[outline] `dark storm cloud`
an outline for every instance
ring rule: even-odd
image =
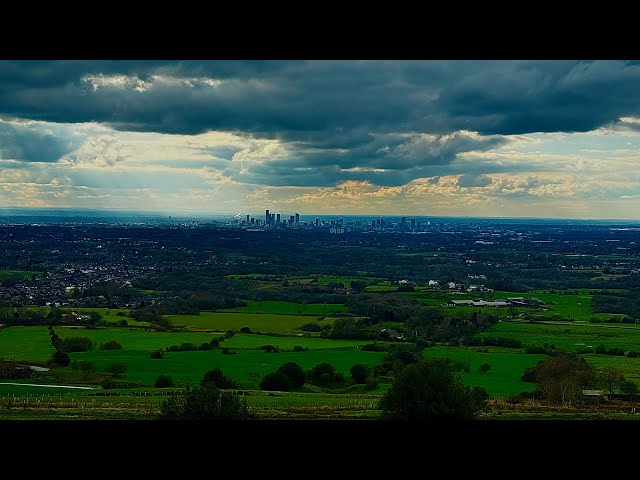
[[[240,172],[220,164],[225,173],[238,181],[269,185],[328,186],[350,179],[371,181],[383,185],[397,185],[417,178],[465,172],[475,178],[483,172],[468,163],[467,170],[450,171],[460,153],[493,149],[505,143],[504,135],[562,131],[585,131],[616,122],[623,116],[640,117],[640,65],[621,61],[377,61],[100,61],[24,62],[0,61],[0,115],[62,123],[95,122],[111,125],[114,129],[177,134],[196,134],[212,130],[232,131],[251,138],[282,140],[288,147],[289,157],[250,163]],[[34,142],[9,142],[13,156],[50,162],[67,152],[68,144],[44,136]],[[231,159],[238,149],[215,146],[210,153],[216,158]],[[50,149],[41,148],[47,141],[53,143]],[[479,132],[472,136],[462,131]]]
[[[465,133],[458,133],[449,135],[427,135],[401,136],[388,134],[377,136],[369,136],[368,143],[343,152],[318,150],[308,151],[291,151],[291,157],[285,160],[274,160],[268,159],[249,167],[246,172],[237,171],[238,165],[234,164],[223,170],[224,174],[234,179],[246,183],[271,185],[312,186],[332,186],[346,180],[368,181],[385,186],[395,186],[404,184],[416,178],[435,175],[445,175],[453,172],[448,167],[460,152],[489,150],[503,144],[505,140],[501,136],[482,137]]]
[[[201,62],[123,61],[93,62],[67,61],[63,62],[0,62],[0,113],[58,122],[104,121],[122,129],[192,134],[214,129],[235,130],[273,138],[302,141],[321,148],[347,146],[366,141],[366,132],[416,131],[434,133],[450,133],[464,128],[484,134],[504,134],[558,131],[586,131],[626,116],[640,114],[640,66],[625,62],[610,61],[588,62],[547,61],[526,62],[512,61],[358,62],[344,61],[282,62]],[[95,90],[83,77],[100,74],[129,76],[150,83],[145,91],[104,86]],[[223,81],[217,88],[197,83],[191,86],[154,80],[154,75],[179,79],[212,78]]]

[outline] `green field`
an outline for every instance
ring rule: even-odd
[[[22,326],[17,326],[0,329],[0,357],[9,360],[14,360],[14,356],[17,361],[30,361],[41,362],[50,359],[54,352],[54,348],[51,343],[47,327],[41,326],[34,326],[30,327]]]
[[[504,396],[525,391],[531,391],[535,389],[535,384],[524,382],[520,379],[527,367],[534,365],[541,359],[548,358],[544,355],[528,355],[517,350],[512,352],[508,351],[492,351],[488,353],[482,353],[471,347],[432,347],[424,350],[422,355],[426,358],[449,358],[466,362],[470,365],[470,372],[464,374],[463,378],[465,383],[471,386],[483,386],[492,396]],[[487,373],[479,373],[478,368],[484,363],[488,363],[493,368]]]
[[[246,307],[239,307],[228,309],[221,309],[217,312],[248,313],[252,313],[300,315],[330,315],[334,313],[347,313],[348,309],[344,304],[300,304],[292,302],[282,301],[261,301],[263,302],[248,301]]]
[[[600,369],[604,367],[613,367],[622,371],[627,380],[633,381],[640,386],[640,359],[636,358],[590,354],[584,356],[590,364],[592,364],[596,369]]]
[[[158,375],[163,374],[170,375],[176,383],[199,381],[205,372],[216,367],[221,368],[225,374],[240,382],[245,389],[251,387],[249,373],[254,372],[262,376],[276,370],[279,366],[287,362],[296,362],[306,370],[319,363],[328,362],[349,378],[349,370],[355,363],[363,363],[371,366],[381,363],[384,353],[380,352],[366,352],[359,350],[336,350],[327,355],[327,350],[312,350],[304,352],[291,352],[269,353],[258,350],[238,350],[238,354],[224,355],[217,349],[210,351],[178,352],[167,352],[162,360],[151,359],[148,351],[132,351],[128,350],[104,351],[97,350],[71,354],[71,358],[77,360],[88,360],[94,362],[98,372],[105,372],[110,363],[123,362],[129,368],[124,380],[149,385],[153,384]]]
[[[497,337],[518,339],[525,345],[541,346],[547,343],[571,351],[575,351],[586,348],[594,348],[601,344],[608,348],[617,347],[626,351],[633,350],[640,351],[640,329],[632,326],[627,327],[613,326],[602,324],[541,324],[501,322],[491,327],[488,331],[479,334],[479,337]]]
[[[291,350],[295,346],[299,346],[309,348],[309,350],[324,350],[341,349],[358,347],[372,342],[367,340],[336,340],[313,337],[279,337],[263,335],[241,334],[237,334],[232,337],[224,341],[223,346],[235,349],[257,349],[261,346],[266,345],[272,345],[277,346],[283,350]]]
[[[18,276],[26,279],[30,279],[34,274],[40,275],[44,272],[31,271],[13,270],[0,270],[0,278],[8,276]]]
[[[365,288],[366,293],[367,292],[381,292],[396,291],[398,287],[399,286],[389,285],[370,285]]]
[[[225,331],[228,330],[239,330],[244,327],[248,327],[253,331],[268,333],[289,334],[296,334],[301,333],[300,327],[304,324],[317,321],[318,317],[311,316],[289,315],[259,314],[227,313],[215,312],[201,312],[201,315],[170,315],[168,317],[174,325],[179,325],[191,327],[192,329]],[[326,319],[321,322],[321,324],[333,322],[333,319]]]
[[[121,344],[124,350],[145,350],[149,352],[156,349],[165,348],[172,345],[177,345],[188,342],[198,346],[219,335],[215,334],[202,332],[179,332],[145,331],[142,329],[132,329],[124,327],[112,327],[91,329],[68,327],[55,327],[55,331],[58,336],[63,339],[71,336],[83,336],[91,338],[97,344],[109,341],[114,340]]]

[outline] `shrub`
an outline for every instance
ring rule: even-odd
[[[161,404],[161,418],[165,419],[180,420],[237,420],[249,418],[250,414],[245,399],[241,398],[236,392],[224,392],[212,386],[188,386],[179,394],[171,397]]]
[[[107,368],[107,372],[114,376],[115,377],[119,377],[124,375],[127,370],[127,368],[125,364],[120,362],[110,364]]]
[[[627,354],[628,357],[633,358],[639,358],[640,356],[640,352],[636,351],[629,351]]]
[[[222,351],[221,353],[225,355],[236,354],[236,352],[227,347],[223,347]]]
[[[64,367],[68,366],[69,365],[71,361],[69,356],[67,352],[60,350],[56,350],[53,355],[52,358],[53,363],[57,366]]]
[[[242,327],[240,330],[241,333],[249,334],[252,333],[250,328],[248,327]]]
[[[279,391],[289,391],[292,385],[287,375],[280,371],[276,371],[266,375],[260,383],[260,387],[262,390]]]
[[[75,336],[73,337],[68,337],[63,339],[61,345],[61,349],[65,351],[70,353],[75,352],[83,352],[91,350],[94,346],[94,342],[88,337]]]
[[[360,384],[368,383],[367,382],[370,373],[370,369],[367,365],[361,364],[356,364],[351,367],[350,372],[353,379],[355,383]]]
[[[206,342],[199,347],[199,350],[204,351],[212,350],[210,349],[212,348],[210,344],[211,343]]]
[[[303,386],[306,379],[306,375],[303,369],[297,363],[293,362],[289,362],[284,364],[279,367],[278,371],[286,375],[292,388],[299,388]]]
[[[479,367],[478,371],[481,373],[488,373],[491,369],[491,365],[488,363],[484,363]]]
[[[216,388],[223,389],[237,389],[238,385],[236,381],[224,375],[224,374],[220,368],[214,368],[214,369],[207,371],[203,376],[200,382],[201,386],[212,386]]]
[[[309,372],[308,377],[309,383],[319,386],[326,386],[331,383],[335,382],[336,378],[335,368],[330,364],[326,362],[315,365]]]
[[[219,346],[220,342],[220,340],[216,337],[214,337],[209,343],[212,348],[216,348]]]
[[[264,345],[259,347],[260,349],[265,351],[268,353],[275,353],[279,352],[279,348],[278,346],[268,345]]]
[[[171,376],[161,374],[157,378],[154,385],[155,388],[164,388],[173,387],[174,383]]]
[[[150,355],[150,358],[155,359],[162,359],[164,355],[162,350],[154,350],[156,351],[152,351]]]
[[[323,328],[318,324],[314,322],[309,323],[305,324],[301,327],[301,330],[308,332],[320,332]]]
[[[310,349],[307,347],[303,347],[298,345],[294,345],[296,346],[293,346],[293,351],[296,352],[308,351]]]
[[[120,350],[122,349],[122,345],[116,341],[114,340],[100,344],[100,349],[103,350]]]

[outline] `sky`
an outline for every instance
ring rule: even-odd
[[[640,218],[640,61],[344,61],[126,61],[0,61],[0,206],[13,207],[68,208],[183,213],[258,214],[266,209],[281,213],[579,218]]]

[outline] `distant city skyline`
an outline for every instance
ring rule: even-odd
[[[640,62],[627,61],[124,61],[0,61],[0,205],[9,207],[65,208],[186,214],[257,215],[267,207],[272,213],[308,215],[422,216],[597,219],[640,219]]]

